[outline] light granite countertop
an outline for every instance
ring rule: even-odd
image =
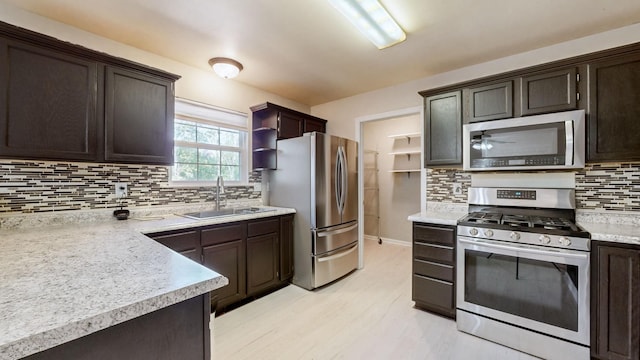
[[[576,215],[576,223],[591,234],[591,239],[594,240],[614,242],[636,244],[640,245],[640,212],[634,212],[608,211],[586,210],[577,210]],[[428,203],[426,210],[419,213],[413,214],[408,217],[409,221],[448,225],[456,225],[458,220],[467,215],[467,205],[458,203]]]
[[[577,210],[576,217],[577,224],[583,228],[591,234],[591,239],[595,240],[624,243],[636,244],[640,245],[640,212],[603,211],[587,210]]]
[[[461,203],[445,203],[433,202],[431,203],[427,203],[427,208],[419,213],[413,214],[408,217],[408,221],[447,225],[457,225],[457,221],[468,214],[468,208],[467,204]]]
[[[249,215],[232,216],[202,221],[169,214],[155,214],[143,211],[132,212],[133,218],[122,222],[112,219],[96,223],[62,221],[65,225],[53,226],[38,216],[14,216],[0,232],[0,273],[2,277],[0,284],[0,359],[16,359],[53,347],[125,321],[197,296],[228,284],[227,278],[176,253],[142,234],[170,230],[293,213],[293,209],[275,209],[271,211]],[[52,217],[60,221],[61,214]]]

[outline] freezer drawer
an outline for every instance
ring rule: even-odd
[[[337,279],[356,269],[358,264],[358,244],[357,241],[350,246],[319,256],[313,256],[314,278],[314,287],[319,287]]]
[[[348,223],[337,226],[320,229],[312,229],[312,243],[313,241],[312,252],[313,255],[321,255],[334,250],[341,248],[358,240],[358,221],[353,221]]]

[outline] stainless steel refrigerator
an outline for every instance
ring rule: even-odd
[[[269,172],[269,205],[296,208],[294,239],[294,274],[292,282],[297,285],[310,290],[331,282],[353,271],[358,265],[358,211],[357,170],[357,142],[343,138],[312,132],[300,137],[282,140],[277,142],[277,169]]]

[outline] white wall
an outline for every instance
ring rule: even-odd
[[[26,11],[4,3],[0,3],[0,21],[48,35],[55,38],[120,57],[153,67],[183,76],[176,83],[176,96],[246,113],[250,112],[249,107],[268,101],[304,112],[310,112],[308,106],[256,88],[248,86],[234,80],[227,80],[217,77],[213,72],[194,67],[117,42],[108,39]]]
[[[376,150],[378,154],[378,169],[380,232],[380,237],[389,240],[395,240],[410,243],[412,238],[412,229],[407,217],[420,211],[420,173],[389,173],[393,169],[421,168],[420,155],[413,155],[409,158],[405,155],[392,156],[388,153],[420,148],[420,138],[413,138],[409,144],[406,138],[395,139],[387,137],[390,135],[420,132],[422,123],[419,114],[413,114],[389,119],[365,122],[362,129],[363,149],[368,150]],[[365,218],[365,230],[371,230],[366,221],[371,219]]]
[[[330,120],[327,127],[328,132],[355,140],[356,132],[355,127],[359,125],[354,121],[359,117],[422,105],[422,98],[418,95],[419,91],[435,88],[496,74],[602,50],[633,43],[640,41],[640,23],[633,25],[567,42],[507,57],[412,81],[316,106],[311,107],[311,113],[316,116]]]

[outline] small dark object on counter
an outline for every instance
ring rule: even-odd
[[[129,215],[130,215],[130,211],[126,209],[121,209],[123,208],[116,210],[114,210],[113,215],[119,220],[124,220],[128,219]]]

